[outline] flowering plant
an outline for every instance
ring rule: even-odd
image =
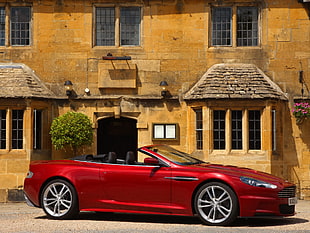
[[[297,119],[297,123],[301,123],[305,118],[310,118],[310,104],[302,102],[303,103],[295,103],[292,110],[293,114],[296,118]]]

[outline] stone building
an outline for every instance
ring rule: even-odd
[[[52,147],[49,132],[51,123],[54,118],[70,111],[82,112],[92,120],[95,141],[91,147],[81,149],[80,153],[100,154],[115,151],[120,158],[128,151],[146,144],[165,143],[210,162],[243,166],[271,173],[294,182],[298,185],[298,196],[303,199],[310,199],[310,119],[301,123],[292,113],[294,103],[310,101],[310,17],[308,0],[226,0],[128,0],[26,0],[22,1],[0,0],[0,202],[15,201],[21,198],[23,181],[31,160],[68,158],[72,156],[71,150],[57,151]],[[73,84],[70,89],[65,89],[64,83]]]

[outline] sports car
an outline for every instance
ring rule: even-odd
[[[205,225],[229,225],[239,217],[268,216],[272,215],[279,216],[291,216],[295,214],[295,206],[297,202],[295,185],[282,179],[269,174],[245,168],[207,163],[166,145],[151,145],[142,147],[135,152],[130,151],[123,157],[112,152],[102,155],[84,155],[66,160],[34,161],[30,163],[30,169],[24,182],[24,192],[26,201],[29,205],[42,208],[49,218],[58,219],[76,218],[80,211],[113,212],[193,216],[198,216]]]

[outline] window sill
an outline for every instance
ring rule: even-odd
[[[143,48],[140,44],[140,46],[93,46],[93,49],[96,50],[116,50],[120,49],[125,50],[143,50]]]
[[[215,156],[222,155],[229,156],[242,156],[251,155],[265,156],[266,154],[266,152],[261,150],[230,150],[232,151],[224,150],[212,150],[210,154],[210,156]]]
[[[2,49],[6,49],[4,50],[9,49],[31,49],[34,47],[31,45],[17,45],[11,46],[13,45],[8,46],[4,45],[5,46],[0,46],[0,50]]]
[[[18,155],[25,154],[26,152],[26,150],[24,149],[13,149],[9,150],[5,149],[0,149],[0,156],[5,155]]]
[[[166,141],[164,142],[169,141],[177,141],[180,139],[176,138],[152,138],[152,141],[157,141],[159,142]]]
[[[17,151],[21,151],[25,152],[27,150],[23,149],[0,149],[0,152],[4,151],[7,152]]]
[[[207,49],[212,50],[220,50],[222,49],[227,50],[231,49],[232,50],[260,50],[263,48],[260,46],[211,46]]]

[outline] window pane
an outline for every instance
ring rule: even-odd
[[[112,8],[107,8],[99,7],[101,8],[96,8],[96,30],[95,28],[96,32],[95,31],[96,37],[96,45],[99,46],[114,46],[115,44],[115,9],[111,7]]]
[[[6,110],[0,110],[0,149],[6,149]]]
[[[249,111],[249,149],[258,150],[262,149],[261,148],[261,116],[260,111],[256,110],[252,110],[254,111]]]
[[[225,149],[225,111],[221,110],[217,110],[219,111],[213,111],[213,139],[214,149]]]
[[[14,45],[30,45],[30,23],[31,19],[30,14],[30,8],[28,7],[13,7],[11,10],[11,22],[10,20],[11,26],[11,44]]]
[[[121,8],[120,31],[121,38],[120,39],[121,45],[139,45],[140,43],[140,31],[141,15],[140,8],[138,7],[123,7],[125,8]]]
[[[165,126],[165,138],[170,139],[176,139],[176,125],[174,124],[168,124],[166,125]]]
[[[24,111],[22,110],[12,110],[12,149],[22,149],[23,147],[23,115]]]
[[[240,46],[257,46],[258,44],[258,9],[255,7],[238,7],[237,14],[237,45]]]
[[[242,111],[238,111],[240,110],[236,111],[232,111],[232,149],[242,149]]]
[[[226,45],[231,45],[231,34],[232,30],[231,26],[232,14],[232,9],[228,7],[217,7],[212,9],[212,44],[213,46]]]
[[[200,150],[203,149],[203,120],[202,109],[195,109],[196,119],[196,149]]]
[[[4,7],[0,7],[0,46],[4,46],[5,44],[5,9]]]
[[[164,125],[154,125],[154,138],[159,139],[163,139],[164,137]]]
[[[34,125],[33,132],[33,149],[41,149],[42,131],[42,112],[41,110],[37,110],[35,109],[33,113],[34,118],[33,121],[33,127]]]

